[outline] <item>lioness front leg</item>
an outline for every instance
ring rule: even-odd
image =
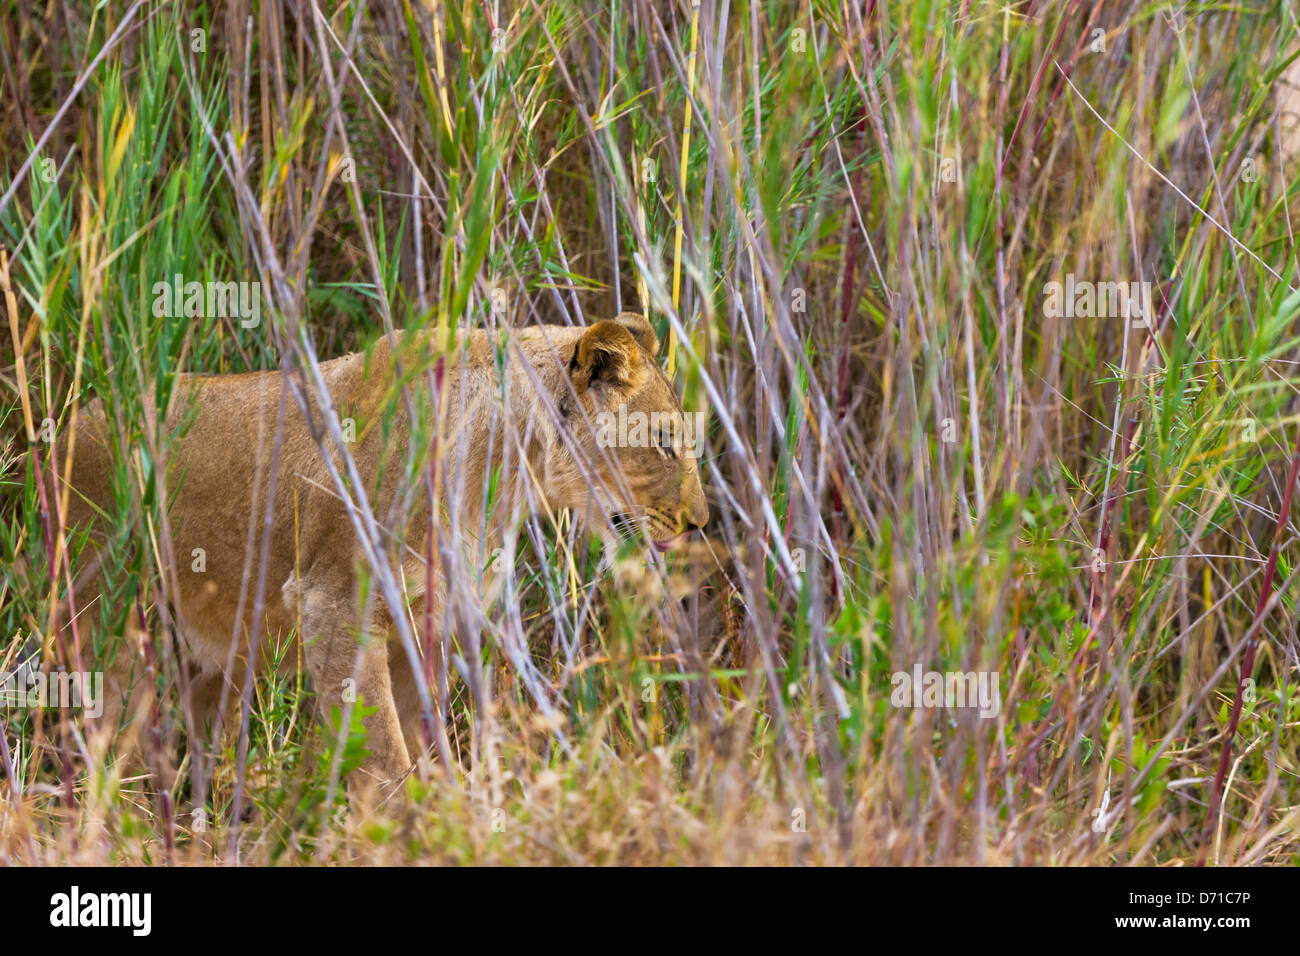
[[[437,750],[437,738],[446,739],[445,723],[447,706],[446,695],[447,670],[443,661],[444,649],[442,641],[436,639],[427,650],[433,659],[420,661],[427,671],[428,688],[431,700],[430,725],[425,724],[418,680],[405,649],[399,641],[391,641],[389,647],[389,665],[394,698],[408,751],[418,764],[422,775],[432,772],[432,759]]]
[[[302,619],[304,659],[315,690],[322,719],[328,724],[332,707],[346,713],[350,697],[377,711],[364,719],[368,754],[359,771],[367,782],[381,786],[393,784],[407,772],[411,764],[394,702],[388,664],[387,634],[361,630],[370,637],[367,641],[359,641],[352,623],[358,619],[351,606],[341,605],[323,595],[307,590],[303,596]]]

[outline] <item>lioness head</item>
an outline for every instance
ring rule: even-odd
[[[704,526],[709,514],[696,461],[702,437],[703,414],[686,415],[674,390],[656,361],[659,344],[650,324],[639,314],[623,313],[615,319],[597,322],[582,332],[566,368],[574,390],[564,389],[558,406],[582,455],[561,457],[565,460],[551,473],[556,505],[577,509],[612,544],[639,534],[665,551],[692,529]],[[589,478],[579,461],[592,462],[597,478]],[[582,413],[572,405],[575,393],[592,427],[582,422]],[[611,540],[602,516],[607,517],[616,537]]]

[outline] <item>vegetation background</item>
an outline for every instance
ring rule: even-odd
[[[0,862],[1297,864],[1296,534],[1298,287],[1295,234],[1297,106],[1288,107],[1300,31],[1294,2],[1240,3],[706,0],[105,2],[0,1],[1,414],[68,423],[75,407],[102,395],[113,415],[121,503],[120,588],[80,617],[83,641],[110,642],[131,613],[144,623],[157,672],[157,754],[175,770],[160,788],[88,746],[68,711],[0,709]],[[590,322],[623,309],[645,310],[668,343],[663,360],[693,407],[711,413],[702,470],[714,510],[706,541],[659,567],[631,553],[607,575],[567,522],[534,521],[511,570],[517,594],[460,616],[446,758],[374,814],[348,814],[340,780],[362,740],[323,732],[301,680],[267,681],[254,696],[247,747],[201,772],[181,742],[155,468],[167,450],[138,415],[142,394],[167,395],[177,371],[236,372],[348,353],[393,327]],[[15,439],[0,458],[0,670],[49,625],[79,561],[80,541],[24,461],[49,462],[50,444]],[[263,323],[153,316],[151,286],[178,273],[189,279],[263,282]],[[1149,325],[1045,315],[1044,285],[1076,279],[1151,282],[1157,311]],[[997,672],[1000,711],[891,707],[891,674],[921,670]],[[45,667],[71,666],[58,641],[45,640]]]

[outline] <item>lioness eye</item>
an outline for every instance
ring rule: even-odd
[[[675,459],[677,455],[676,449],[672,445],[671,438],[668,434],[662,431],[656,431],[653,436],[654,445],[659,451],[662,456]]]

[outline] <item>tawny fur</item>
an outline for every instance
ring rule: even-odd
[[[210,726],[224,692],[226,722],[233,720],[252,638],[264,649],[302,633],[302,648],[291,642],[282,657],[286,670],[304,663],[323,714],[341,705],[347,681],[376,713],[366,720],[369,756],[361,770],[375,780],[392,781],[405,773],[423,746],[416,681],[382,600],[371,597],[369,620],[363,620],[358,594],[364,563],[352,526],[316,440],[324,426],[307,422],[279,372],[181,377],[163,431],[178,431],[167,462],[173,614],[193,669],[191,704],[198,725]],[[681,413],[681,404],[654,359],[657,342],[644,318],[628,313],[588,328],[535,327],[512,332],[503,388],[490,334],[477,330],[446,354],[438,447],[439,523],[468,539],[486,526],[482,515],[484,475],[503,463],[503,446],[516,449],[485,532],[490,540],[464,542],[490,550],[528,510],[571,508],[594,532],[608,526],[604,516],[621,512],[634,514],[650,540],[670,539],[708,519],[707,505],[693,457],[653,448],[599,448],[589,421],[624,402],[629,410]],[[320,365],[337,417],[354,419],[357,440],[348,447],[377,517],[389,530],[411,603],[409,620],[422,627],[427,599],[435,603],[432,621],[440,622],[441,570],[435,566],[434,595],[426,591],[427,497],[420,486],[398,499],[410,441],[406,406],[395,385],[398,364],[408,370],[432,353],[433,332],[398,336],[397,362],[391,341]],[[113,510],[112,463],[102,405],[96,400],[80,415],[73,456],[69,525],[91,530],[92,548],[104,540],[96,512]],[[109,732],[140,727],[142,653],[137,640],[127,640],[108,664],[104,725]],[[265,569],[258,560],[279,414],[283,410]],[[97,570],[77,585],[82,608],[112,590]],[[260,574],[267,575],[262,622],[253,622],[254,590]],[[423,373],[409,382],[417,407],[431,407]],[[338,462],[334,442],[326,436],[322,444]],[[194,570],[199,548],[206,567]]]

